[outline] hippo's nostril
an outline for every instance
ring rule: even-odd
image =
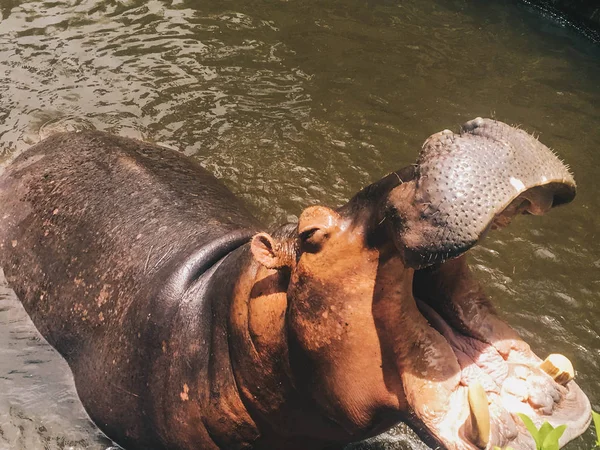
[[[480,117],[471,120],[463,124],[461,128],[463,132],[469,132],[483,125],[484,123],[484,119]]]

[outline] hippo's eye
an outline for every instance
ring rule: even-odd
[[[323,243],[328,239],[329,235],[326,230],[320,227],[314,227],[304,231],[299,235],[300,239],[300,248],[302,252],[312,253],[316,253],[321,250]]]

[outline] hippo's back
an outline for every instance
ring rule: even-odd
[[[36,145],[14,160],[0,175],[0,266],[42,334],[68,358],[69,353],[78,353],[82,344],[101,332],[121,332],[123,317],[131,310],[144,310],[139,293],[160,282],[167,266],[175,267],[199,249],[230,235],[250,235],[259,225],[236,197],[196,162],[174,151],[153,145],[100,132],[56,134]]]

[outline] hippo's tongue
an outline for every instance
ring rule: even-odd
[[[541,214],[553,206],[569,202],[575,197],[576,185],[570,172],[554,153],[532,136],[521,130],[495,120],[478,118],[466,123],[458,135],[445,130],[427,139],[418,158],[414,182],[414,196],[410,199],[416,211],[408,215],[402,202],[405,198],[397,199],[393,189],[389,196],[388,207],[392,214],[400,218],[392,232],[398,245],[404,253],[407,264],[414,267],[422,267],[460,255],[478,242],[492,226],[505,226],[513,215],[522,213]]]

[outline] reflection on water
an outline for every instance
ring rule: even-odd
[[[535,132],[571,164],[580,188],[577,202],[542,218],[522,218],[507,230],[492,235],[472,254],[472,263],[500,310],[541,356],[558,351],[570,356],[579,372],[577,378],[596,410],[600,410],[600,308],[600,241],[597,237],[600,208],[595,167],[600,166],[600,84],[600,51],[584,39],[507,2],[473,2],[468,0],[268,1],[223,0],[219,2],[82,0],[29,1],[0,0],[0,160],[36,141],[41,124],[69,116],[81,117],[100,129],[162,143],[196,157],[248,203],[266,224],[278,223],[316,202],[337,206],[359,188],[394,169],[413,162],[424,138],[444,128],[453,128],[476,116],[493,116]],[[0,295],[6,311],[0,312],[0,382],[0,425],[13,440],[20,425],[30,431],[19,448],[34,450],[47,441],[50,448],[104,448],[107,444],[92,431],[77,404],[65,364],[38,338],[14,301]],[[405,442],[401,433],[385,448],[417,448],[412,437]],[[588,450],[594,441],[590,433],[567,448]]]

